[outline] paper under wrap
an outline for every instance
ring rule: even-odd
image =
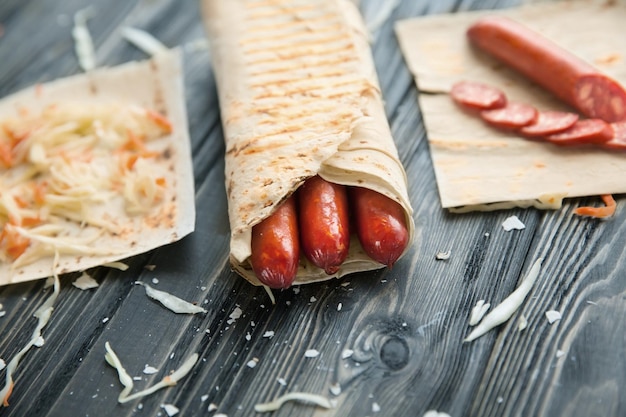
[[[173,132],[150,143],[152,149],[166,152],[168,158],[157,158],[152,161],[164,176],[166,186],[162,203],[144,215],[128,215],[119,197],[110,199],[95,209],[94,217],[107,219],[118,226],[119,234],[108,233],[96,227],[81,227],[78,223],[69,221],[65,225],[65,236],[70,239],[81,239],[87,236],[99,236],[89,244],[99,255],[61,254],[57,267],[53,271],[53,256],[48,256],[19,268],[13,268],[11,264],[0,262],[0,285],[26,281],[51,276],[53,272],[62,273],[82,270],[129,257],[181,239],[194,230],[195,218],[194,186],[183,83],[180,51],[174,50],[159,54],[150,60],[129,63],[114,67],[97,69],[88,73],[76,75],[31,87],[0,100],[0,119],[17,116],[22,111],[37,113],[47,107],[69,102],[86,106],[104,104],[134,105],[158,111],[167,117],[173,127]]]
[[[397,23],[396,31],[403,54],[420,92],[419,102],[427,132],[442,206],[464,210],[533,206],[540,208],[560,208],[563,198],[626,192],[626,154],[588,147],[563,147],[526,140],[514,133],[503,132],[489,126],[473,115],[465,113],[453,103],[448,93],[452,85],[459,80],[477,81],[501,88],[510,100],[532,104],[540,110],[571,110],[538,86],[485,54],[470,47],[466,34],[468,27],[481,17],[494,14],[507,16],[540,33],[593,65],[622,84],[626,86],[626,38],[623,34],[626,20],[626,3],[589,0],[576,0],[531,4],[516,8],[440,15],[409,19]]]

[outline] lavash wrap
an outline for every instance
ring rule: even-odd
[[[261,285],[250,265],[252,227],[266,218],[308,178],[318,174],[329,182],[372,189],[396,201],[403,207],[409,232],[409,248],[414,236],[412,209],[408,196],[406,174],[399,159],[386,116],[365,27],[357,8],[347,0],[304,0],[278,3],[259,0],[202,0],[203,17],[210,44],[211,59],[216,79],[226,146],[225,159],[225,175],[231,233],[230,260],[234,270],[255,285]],[[366,256],[353,233],[348,257],[336,274],[329,275],[302,257],[294,284],[314,282],[384,267]]]

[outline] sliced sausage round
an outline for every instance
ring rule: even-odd
[[[602,146],[609,149],[626,151],[626,121],[622,122],[617,122],[610,124],[613,131],[613,137],[609,141],[602,143]]]
[[[571,127],[579,120],[579,116],[575,113],[558,111],[542,111],[538,113],[537,120],[532,124],[522,127],[519,132],[523,135],[530,137],[539,137],[561,132]]]
[[[452,98],[456,103],[468,108],[478,110],[485,110],[505,107],[507,100],[505,94],[497,88],[479,82],[465,81],[459,81],[453,85],[450,94]]]
[[[497,109],[481,111],[480,115],[484,121],[493,126],[505,129],[517,129],[532,124],[537,120],[538,114],[537,110],[534,107],[527,104],[514,102],[508,102],[505,107]]]
[[[592,144],[598,144],[606,142],[613,138],[613,130],[611,125],[600,119],[584,119],[578,121],[570,128],[562,132],[555,134],[546,136],[546,140],[557,145],[569,145]]]

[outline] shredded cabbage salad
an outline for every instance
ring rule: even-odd
[[[126,216],[143,215],[161,202],[167,185],[163,170],[153,162],[165,155],[151,148],[151,142],[172,132],[172,125],[166,117],[155,111],[136,106],[117,103],[100,104],[65,103],[49,106],[37,114],[23,108],[17,116],[0,121],[0,263],[11,263],[14,268],[25,265],[52,254],[92,255],[109,254],[111,249],[100,248],[91,244],[104,233],[118,234],[123,232],[122,227],[113,216],[102,215],[102,209],[118,199]],[[71,236],[67,231],[68,222],[77,225],[81,233]]]

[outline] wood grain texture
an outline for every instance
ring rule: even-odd
[[[101,286],[84,292],[70,285],[75,275],[65,276],[52,319],[44,331],[45,344],[28,352],[16,374],[16,388],[1,416],[166,416],[162,404],[175,404],[183,416],[254,416],[253,405],[292,391],[316,392],[337,401],[333,411],[290,402],[273,416],[420,416],[432,408],[453,416],[581,416],[616,417],[626,415],[626,279],[626,211],[619,196],[616,216],[606,222],[572,216],[574,206],[600,203],[597,198],[571,200],[560,211],[515,210],[457,215],[441,210],[416,91],[395,39],[393,24],[396,20],[429,14],[515,6],[518,2],[501,0],[428,1],[408,0],[398,1],[389,17],[378,23],[381,1],[362,0],[361,9],[368,23],[377,22],[372,46],[390,121],[407,177],[418,234],[410,253],[390,270],[359,274],[332,281],[276,292],[276,305],[271,305],[266,293],[233,274],[227,264],[229,236],[224,180],[223,143],[210,53],[196,41],[204,39],[197,2],[168,0],[93,2],[97,17],[87,22],[98,51],[98,65],[114,65],[146,56],[120,38],[120,28],[127,25],[147,30],[169,46],[183,47],[186,95],[193,152],[197,211],[196,232],[181,241],[128,260],[127,272],[98,267],[92,272]],[[26,86],[79,72],[70,32],[73,13],[91,4],[86,0],[7,0],[0,2],[0,96]],[[50,293],[41,281],[0,288],[0,302],[6,315],[0,318],[0,357],[7,362],[27,342],[36,323],[32,315]],[[544,258],[543,268],[528,298],[510,320],[472,343],[461,343],[470,330],[467,324],[471,309],[480,298],[495,305],[511,293],[538,257]],[[114,370],[104,362],[104,342],[109,341],[140,389],[160,380],[196,351],[201,359],[179,384],[138,401],[119,406],[116,401],[121,388]],[[146,297],[143,287],[132,284],[138,279],[201,305],[209,311],[197,316],[175,315]],[[513,213],[527,226],[523,231],[504,232],[501,223]],[[544,312],[560,310],[563,319],[549,325]],[[435,260],[435,253],[450,250],[449,260]],[[518,321],[523,314],[529,327],[519,332]],[[316,358],[304,357],[309,348],[321,352]],[[146,364],[158,369],[157,374],[143,374]],[[233,320],[229,315],[240,308],[241,316]]]

